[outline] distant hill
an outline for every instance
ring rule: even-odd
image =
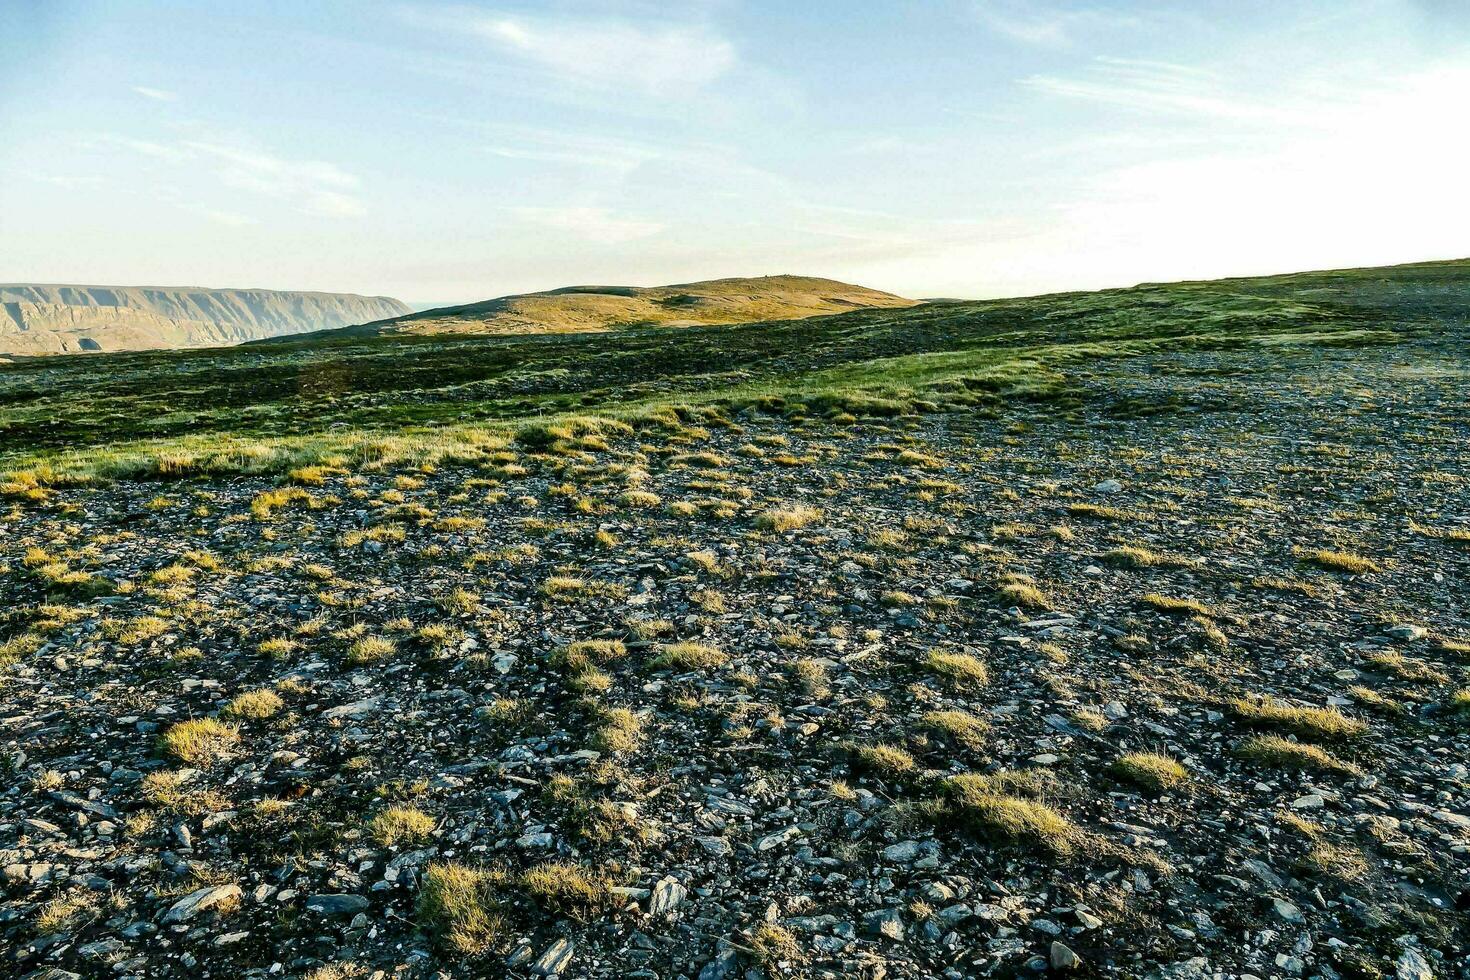
[[[410,308],[396,299],[349,294],[263,290],[30,284],[0,284],[0,354],[44,354],[222,346],[251,340],[332,328],[406,314]]]
[[[574,286],[543,292],[507,296],[465,305],[426,310],[331,331],[332,336],[369,336],[387,334],[461,334],[494,335],[597,332],[648,326],[675,327],[802,318],[872,307],[904,307],[917,305],[915,301],[884,292],[822,278],[782,275],[765,277],[724,279],[656,287]]]

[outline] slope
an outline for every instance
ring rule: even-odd
[[[333,327],[407,312],[409,307],[395,299],[346,294],[265,290],[26,284],[0,284],[0,354],[43,354],[218,346]]]
[[[433,309],[345,328],[337,333],[352,336],[391,334],[470,334],[503,335],[542,333],[582,333],[651,326],[676,327],[802,318],[868,308],[908,307],[916,302],[892,294],[822,278],[782,275],[752,278],[734,278],[656,287],[576,286],[536,293],[513,295],[460,306]]]

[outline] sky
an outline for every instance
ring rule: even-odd
[[[313,289],[395,296],[416,305],[445,304],[577,283],[649,285],[781,272],[833,277],[917,297],[990,297],[1163,281],[1470,256],[1470,4],[1460,0],[805,0],[736,0],[434,3],[427,0],[248,0],[0,0],[0,281]]]

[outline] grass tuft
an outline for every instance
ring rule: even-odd
[[[509,929],[500,911],[496,890],[503,879],[502,875],[453,862],[431,863],[425,872],[417,903],[419,925],[458,953],[469,956],[482,955],[501,948],[507,942]]]
[[[1070,855],[1082,838],[1081,830],[1061,813],[1040,801],[1006,793],[993,777],[971,773],[952,777],[944,783],[945,812],[948,818],[970,833],[1018,844],[1036,846],[1057,855]]]
[[[1160,792],[1180,786],[1188,782],[1189,773],[1180,763],[1168,756],[1151,753],[1135,752],[1121,755],[1112,764],[1111,771],[1119,778],[1154,792]]]
[[[412,806],[393,806],[375,815],[369,822],[369,831],[378,842],[389,847],[402,843],[415,844],[426,840],[435,826],[435,821],[430,815]]]
[[[927,653],[925,663],[929,669],[945,677],[960,686],[971,687],[982,687],[990,682],[989,670],[985,663],[976,656],[962,652],[933,650]]]
[[[1279,728],[1307,738],[1340,739],[1359,736],[1368,730],[1367,724],[1359,720],[1347,717],[1335,708],[1299,707],[1285,704],[1270,698],[1237,699],[1230,705],[1238,716],[1250,723],[1264,727]]]
[[[1251,737],[1240,744],[1235,751],[1242,757],[1266,765],[1287,769],[1324,772],[1352,775],[1358,772],[1357,767],[1338,759],[1318,746],[1299,743],[1280,736],[1265,735]]]
[[[239,740],[239,734],[236,728],[212,718],[201,718],[177,723],[172,726],[160,737],[159,744],[161,751],[187,764],[199,766],[208,765],[224,757]]]
[[[805,527],[821,519],[821,511],[808,505],[794,504],[764,511],[756,517],[757,527],[766,530],[781,533]]]
[[[267,688],[239,694],[226,707],[225,712],[233,717],[260,720],[272,717],[284,708],[284,700],[273,690]]]

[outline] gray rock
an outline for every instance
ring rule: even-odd
[[[732,845],[725,839],[720,837],[707,836],[695,838],[697,842],[704,851],[712,856],[721,857],[729,855],[732,850]]]
[[[726,949],[717,954],[712,960],[703,967],[698,976],[698,980],[726,980],[735,973],[738,967],[738,955],[734,950]]]
[[[1103,925],[1103,920],[1084,910],[1076,909],[1074,914],[1078,921],[1080,926],[1085,930],[1093,930],[1099,928]]]
[[[377,713],[382,701],[382,697],[371,697],[360,701],[331,708],[322,712],[321,717],[327,719],[349,718],[353,720],[361,720]]]
[[[1075,969],[1081,966],[1082,961],[1076,953],[1060,941],[1053,941],[1050,946],[1049,957],[1052,969],[1063,970]]]
[[[78,953],[85,958],[95,960],[100,960],[116,955],[127,948],[121,940],[115,939],[104,939],[78,947]]]
[[[880,935],[895,941],[903,940],[905,933],[905,928],[900,910],[896,908],[885,908],[866,913],[863,918],[864,928],[869,934]]]
[[[687,890],[683,884],[671,877],[665,877],[654,886],[649,902],[648,913],[655,916],[665,914],[672,911],[682,903],[687,894]]]
[[[109,820],[119,820],[119,814],[113,807],[94,801],[83,798],[72,793],[61,791],[49,791],[46,796],[58,802],[88,814]]]
[[[1303,924],[1305,919],[1299,908],[1293,904],[1279,898],[1272,901],[1272,912],[1282,922],[1295,925]]]
[[[571,941],[565,938],[559,938],[544,950],[541,954],[531,965],[530,970],[533,975],[542,976],[548,976],[562,973],[569,965],[573,957],[575,947]]]
[[[1395,962],[1395,974],[1396,980],[1433,980],[1434,973],[1427,959],[1416,949],[1408,946],[1401,954]]]
[[[904,841],[884,847],[882,855],[885,860],[896,863],[909,863],[917,859],[921,851],[919,842],[913,841]]]
[[[307,910],[326,916],[351,915],[364,911],[369,907],[369,900],[363,896],[352,894],[321,894],[308,897],[306,904]]]
[[[176,902],[165,914],[162,921],[166,924],[186,923],[191,921],[201,914],[212,909],[223,910],[239,900],[242,892],[236,884],[206,887],[193,892]]]
[[[800,836],[802,832],[798,826],[793,825],[765,836],[757,841],[756,847],[759,852],[765,852],[790,841]]]

